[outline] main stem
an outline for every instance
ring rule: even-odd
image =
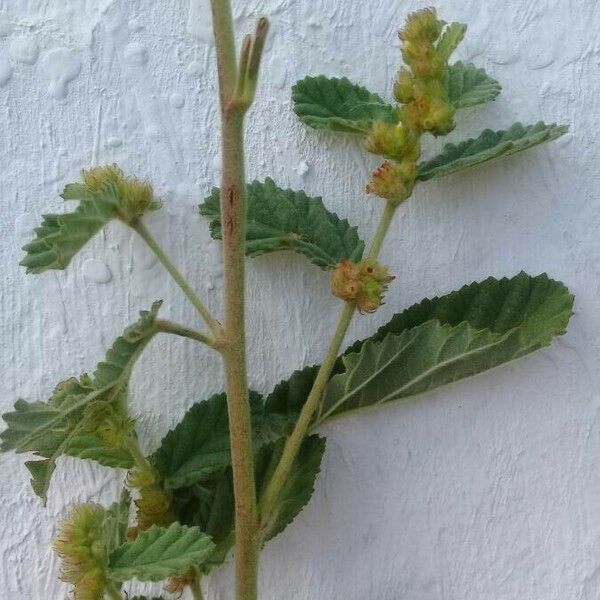
[[[235,568],[236,600],[257,600],[257,590],[259,540],[257,534],[258,523],[247,377],[245,337],[245,247],[246,191],[244,163],[244,119],[245,107],[233,102],[238,73],[230,0],[211,0],[214,33],[216,46],[219,84],[222,130],[222,157],[221,212],[224,266],[224,342],[222,350],[224,361],[230,432],[235,504]]]
[[[261,528],[265,529],[284,485],[288,478],[302,443],[310,428],[314,417],[319,409],[324,390],[334,368],[343,341],[356,310],[354,304],[346,302],[323,362],[320,367],[310,393],[291,434],[287,440],[280,460],[268,485],[261,499],[260,506]],[[397,208],[396,204],[387,201],[368,254],[369,258],[377,259],[384,240]]]

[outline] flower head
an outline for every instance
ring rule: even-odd
[[[383,298],[389,283],[395,278],[389,274],[388,270],[373,259],[365,259],[357,263],[346,260],[339,263],[332,273],[331,280],[331,290],[334,295],[348,302],[353,302],[361,313],[367,313],[374,312],[383,302]]]
[[[103,600],[107,580],[106,576],[107,558],[104,540],[103,524],[105,515],[104,509],[98,505],[90,504],[84,504],[74,508],[67,517],[60,523],[58,534],[53,543],[53,548],[61,559],[61,580],[72,585],[75,600]]]
[[[387,161],[375,170],[369,183],[366,188],[367,193],[376,195],[382,198],[398,204],[406,200],[411,194],[415,183],[417,172],[417,167],[414,161],[407,160],[400,162],[393,162]]]

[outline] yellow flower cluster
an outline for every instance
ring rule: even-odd
[[[107,584],[106,574],[107,560],[106,552],[103,541],[103,524],[105,512],[102,507],[92,504],[86,504],[75,507],[68,516],[59,524],[59,532],[53,543],[53,547],[61,559],[61,580],[73,586],[73,600],[103,600],[105,588]]]
[[[120,218],[126,222],[131,223],[146,213],[161,208],[161,202],[155,198],[152,185],[147,181],[140,180],[134,177],[125,176],[122,170],[115,164],[82,170],[83,181],[90,191],[98,192],[107,184],[114,187],[118,202]]]
[[[449,55],[464,33],[463,25],[455,24],[444,31],[445,23],[438,19],[435,9],[430,8],[417,11],[408,16],[405,26],[399,33],[402,44],[402,56],[408,68],[403,67],[398,74],[394,88],[394,94],[399,105],[397,109],[398,122],[375,121],[365,139],[366,150],[389,160],[375,171],[366,191],[398,204],[404,201],[412,194],[417,176],[417,162],[421,154],[420,137],[426,132],[437,136],[449,133],[454,127],[455,108],[448,102],[446,83]]]
[[[161,527],[168,527],[176,520],[170,506],[170,497],[162,488],[153,472],[149,470],[143,470],[135,469],[129,472],[127,479],[128,486],[139,490],[139,496],[134,502],[137,508],[136,515],[136,526],[131,529],[128,534],[130,538],[135,538],[138,534],[154,525]]]
[[[354,304],[361,313],[372,313],[383,303],[383,298],[389,283],[395,278],[389,274],[388,270],[373,259],[365,259],[357,263],[346,260],[340,262],[332,272],[331,279],[331,289],[333,294],[341,299]]]

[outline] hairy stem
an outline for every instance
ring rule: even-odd
[[[356,310],[354,304],[346,302],[323,362],[320,367],[310,393],[290,436],[286,441],[281,458],[263,495],[260,502],[260,520],[261,530],[266,530],[270,516],[277,502],[282,489],[290,473],[302,443],[310,428],[315,415],[320,408],[321,399],[338,357],[343,341]],[[369,251],[368,257],[376,260],[378,256],[398,205],[387,202]]]
[[[204,333],[172,321],[161,319],[157,319],[155,325],[160,332],[168,333],[197,341],[217,350],[219,349],[218,343],[210,336]]]
[[[142,222],[138,220],[130,226],[141,236],[160,262],[168,272],[216,336],[220,335],[221,327],[219,321],[212,314],[200,299],[197,294],[177,268],[168,257],[157,241]]]
[[[247,78],[257,75],[263,41],[257,40],[259,29],[251,45],[245,41],[242,65],[247,73],[240,73],[237,62],[230,0],[211,0],[214,32],[217,56],[222,132],[221,218],[222,226],[225,296],[225,312],[222,354],[224,358],[235,502],[235,522],[236,600],[256,600],[257,588],[259,541],[257,533],[258,523],[247,377],[245,326],[245,258],[246,190],[244,162],[244,116],[252,98],[245,95]],[[263,18],[259,22],[262,37],[266,36],[267,22]],[[254,64],[254,47],[258,44],[258,56]],[[244,94],[244,98],[237,97],[235,89]],[[255,70],[250,73],[250,65],[255,65]]]
[[[203,600],[203,595],[199,579],[197,579],[194,581],[189,585],[190,591],[192,595],[193,600]]]

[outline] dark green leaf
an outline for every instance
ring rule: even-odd
[[[557,139],[568,131],[568,127],[554,124],[548,125],[540,121],[537,125],[525,126],[519,123],[514,124],[509,130],[493,131],[488,129],[481,133],[479,137],[456,144],[447,144],[441,154],[419,165],[418,179],[424,181],[437,177],[441,177],[502,157],[526,150],[539,144]]]
[[[320,471],[322,458],[325,450],[325,438],[316,435],[312,435],[304,439],[289,477],[284,486],[277,504],[266,527],[267,531],[266,540],[271,539],[283,531],[295,518],[299,514],[310,499],[314,490],[315,481]],[[257,489],[264,490],[281,456],[284,444],[284,439],[272,446],[266,447],[259,453],[257,460]]]
[[[445,297],[425,301],[396,316],[370,339],[358,343],[345,354],[340,367],[326,388],[320,421],[335,413],[411,396],[484,371],[529,353],[549,344],[554,336],[564,334],[572,312],[573,298],[564,285],[543,275],[533,278],[522,273],[513,279],[495,280],[491,278],[480,284],[473,284]]]
[[[252,257],[271,252],[287,250],[293,250],[306,256],[311,262],[324,269],[331,269],[343,259],[360,260],[364,249],[364,244],[358,236],[356,227],[351,227],[346,220],[342,220],[325,208],[321,198],[310,198],[304,192],[280,189],[271,179],[266,179],[264,183],[255,182],[248,185],[248,197],[246,241],[246,254]],[[222,239],[222,229],[220,211],[220,191],[215,189],[200,207],[200,213],[210,220],[211,233],[214,239]]]
[[[197,527],[187,527],[175,522],[168,529],[153,527],[139,534],[135,540],[122,545],[110,554],[109,565],[109,576],[116,581],[124,581],[135,579],[142,581],[160,581],[173,576],[183,575],[194,565],[200,564],[212,552],[214,545],[210,538]]]
[[[195,404],[186,414],[176,428],[167,434],[153,457],[153,462],[166,487],[172,489],[190,486],[223,470],[231,465],[230,438],[226,394],[218,394],[206,401]],[[254,447],[257,449],[285,435],[289,423],[278,415],[265,413],[262,396],[254,392],[250,392],[250,403],[252,415]]]
[[[448,92],[448,100],[456,109],[475,106],[495,100],[501,91],[501,87],[499,83],[488,75],[484,70],[476,67],[470,63],[457,62],[457,63],[449,67],[446,79],[446,85]]]
[[[303,123],[313,128],[360,134],[368,132],[373,121],[377,120],[395,123],[397,119],[394,108],[376,94],[370,92],[365,88],[354,84],[345,78],[328,78],[324,76],[309,77],[297,82],[292,89],[292,97],[294,105],[294,111]]]

